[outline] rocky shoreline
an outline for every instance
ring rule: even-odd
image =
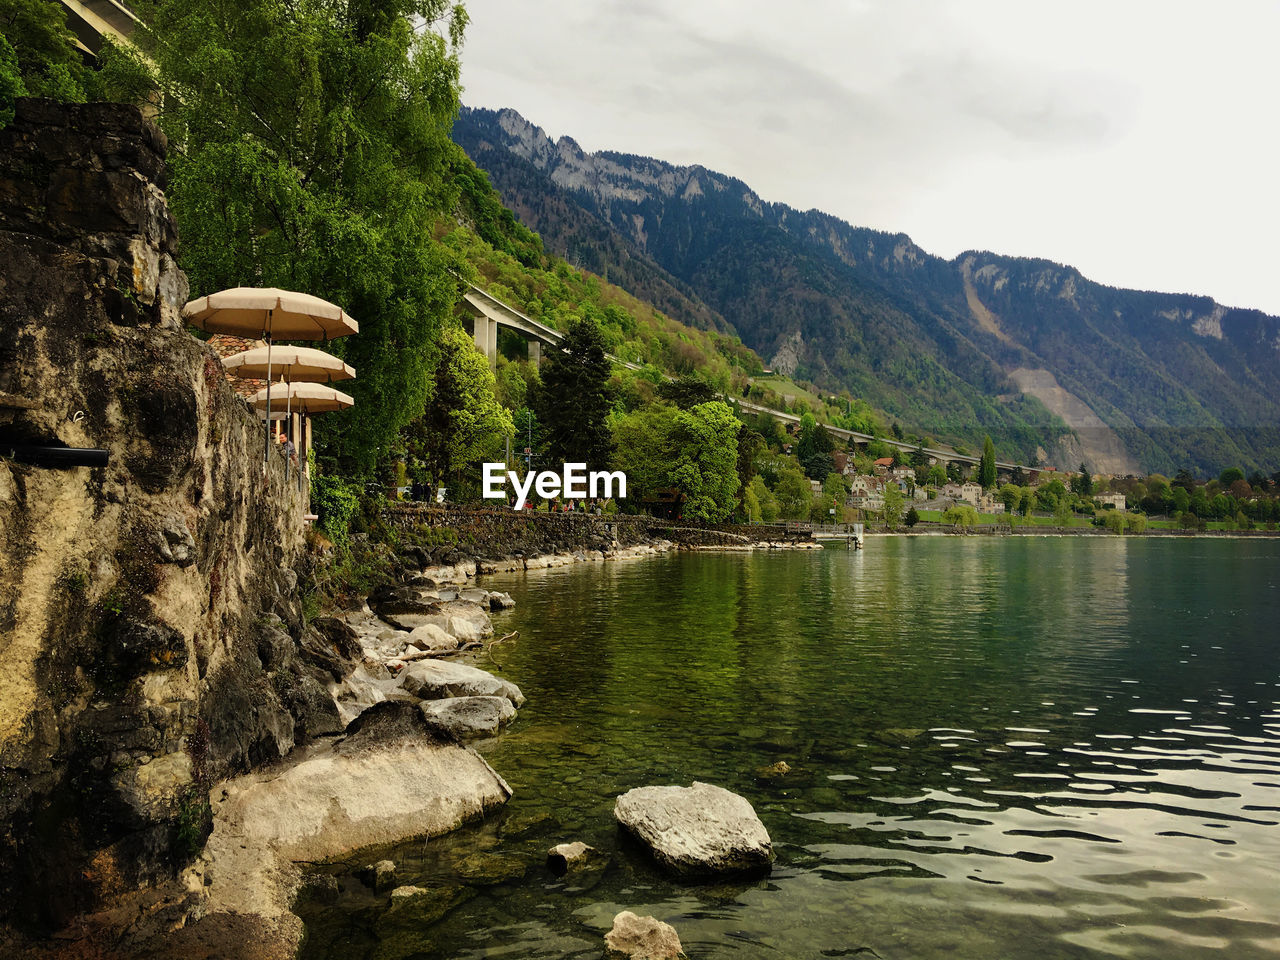
[[[373,591],[359,607],[311,623],[329,643],[334,669],[328,691],[346,728],[340,737],[299,748],[279,763],[218,784],[212,791],[213,830],[199,859],[180,877],[179,888],[198,894],[199,908],[143,944],[155,956],[178,956],[193,943],[228,945],[249,932],[252,947],[242,944],[233,955],[273,960],[295,956],[304,931],[292,908],[304,881],[304,865],[356,855],[362,849],[444,834],[501,806],[511,794],[508,784],[466,742],[494,736],[512,720],[525,698],[515,685],[458,658],[479,655],[496,641],[491,613],[514,606],[509,595],[472,585],[483,574],[650,557],[673,549],[668,541],[602,551],[586,551],[497,561],[471,560],[428,566]]]

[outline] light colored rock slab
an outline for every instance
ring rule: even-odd
[[[420,706],[423,715],[428,721],[439,725],[461,739],[471,739],[494,736],[516,716],[516,711],[511,701],[503,696],[468,696],[422,702]]]
[[[720,787],[695,781],[690,787],[658,786],[636,788],[618,797],[615,806],[615,816],[619,823],[648,848],[659,863],[675,872],[686,875],[705,875],[764,872],[771,867],[773,853],[770,837],[751,805],[746,799]]]
[[[504,697],[517,707],[524,703],[524,696],[516,685],[477,668],[463,664],[437,660],[429,660],[411,664],[402,672],[401,683],[406,692],[425,700],[433,700],[451,697]]]

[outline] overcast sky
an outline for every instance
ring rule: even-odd
[[[1207,294],[1228,305],[1280,311],[1280,2],[1147,0],[1044,2],[1023,0],[801,0],[793,3],[713,0],[466,0],[472,20],[463,51],[464,104],[513,108],[555,138],[569,134],[587,151],[610,149],[711,168],[740,178],[767,200],[823,210],[857,225],[907,233],[926,250],[948,258],[971,248],[1071,263],[1092,279],[1119,286]]]

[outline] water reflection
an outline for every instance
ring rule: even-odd
[[[1280,613],[1276,543],[977,538],[936,540],[876,539],[864,553],[830,550],[818,555],[683,555],[652,561],[559,568],[495,581],[519,602],[501,625],[522,635],[501,657],[502,668],[531,698],[513,729],[483,750],[517,790],[509,810],[485,825],[389,854],[402,864],[401,882],[467,891],[438,923],[387,924],[384,903],[347,876],[337,907],[308,907],[310,957],[600,957],[600,938],[618,909],[650,912],[676,925],[691,956],[1116,957],[1280,957],[1280,703],[1274,626]],[[780,860],[771,879],[742,887],[675,885],[619,840],[610,816],[614,796],[633,785],[709,779],[750,797],[774,837]],[[553,878],[541,863],[548,845],[576,838],[612,852],[610,867],[584,882]],[[793,769],[784,778],[758,778],[755,770],[784,758]]]

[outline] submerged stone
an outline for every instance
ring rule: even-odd
[[[656,786],[636,788],[618,797],[615,806],[615,816],[621,826],[648,848],[659,864],[684,876],[768,872],[774,858],[770,836],[746,799],[720,787],[695,781],[690,787]]]
[[[678,960],[685,955],[675,928],[651,916],[640,916],[630,911],[623,911],[615,916],[611,930],[605,935],[605,942],[611,956],[618,956],[634,960]]]

